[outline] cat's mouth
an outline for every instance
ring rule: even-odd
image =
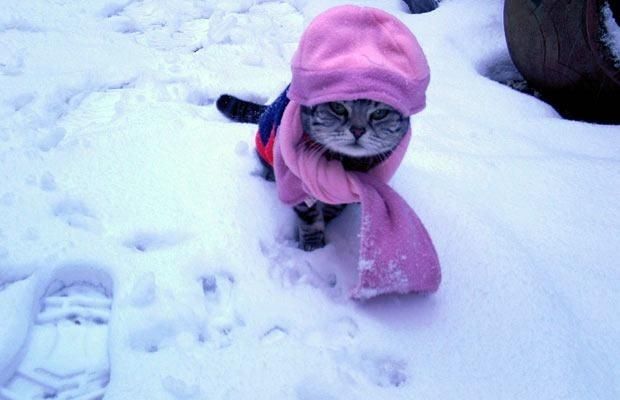
[[[336,143],[332,142],[328,143],[322,143],[314,140],[308,135],[304,133],[304,139],[309,149],[316,149],[316,146],[322,146],[327,149],[327,150],[336,154],[342,154],[351,157],[358,158],[375,156],[377,153],[376,149],[369,149],[357,140]]]
[[[363,157],[372,156],[374,153],[362,145],[357,142],[352,143],[342,147],[336,151],[338,151],[349,156],[356,157]]]

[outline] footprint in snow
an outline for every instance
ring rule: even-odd
[[[101,232],[102,228],[101,224],[92,211],[82,202],[78,200],[69,199],[65,199],[55,204],[53,208],[53,215],[61,220],[67,225],[73,228],[79,229],[93,233],[97,233]]]
[[[0,205],[7,207],[11,207],[15,205],[16,203],[16,197],[15,193],[11,192],[7,192],[0,196]]]
[[[115,2],[110,2],[104,5],[99,12],[99,16],[103,18],[111,18],[116,17],[122,15],[125,11],[126,7],[132,3],[131,1],[125,4],[119,4]]]
[[[56,148],[65,138],[67,132],[62,128],[54,128],[52,129],[48,129],[42,130],[38,133],[38,137],[36,142],[36,146],[40,151],[44,152],[48,152],[51,150]]]
[[[123,243],[126,247],[145,253],[174,247],[184,242],[188,239],[188,235],[178,232],[149,232],[143,231],[141,232],[137,232]]]
[[[336,364],[342,378],[347,381],[355,383],[366,382],[381,387],[402,387],[408,380],[407,361],[387,355],[360,351],[358,337],[361,329],[353,317],[344,316],[329,322],[320,328],[307,331],[303,337],[304,343],[311,347],[323,350],[328,350]]]
[[[173,324],[167,321],[156,321],[143,328],[134,331],[130,336],[130,347],[136,351],[150,353],[156,353],[170,345],[170,341],[176,336],[177,332]]]
[[[340,375],[348,381],[357,384],[360,382],[367,382],[383,388],[396,388],[404,386],[409,379],[406,361],[393,356],[366,353],[360,354],[353,354],[345,350],[335,352],[335,357],[339,365]]]
[[[23,54],[17,54],[12,56],[12,58],[10,54],[2,54],[2,58],[0,58],[0,75],[11,76],[18,76],[22,74],[24,70],[25,63]],[[0,26],[0,33],[2,33],[2,29]]]
[[[205,305],[207,312],[207,326],[210,333],[210,338],[217,342],[218,347],[223,348],[232,345],[235,333],[238,328],[245,326],[245,322],[236,309],[236,287],[237,283],[235,277],[227,271],[217,273],[205,276],[201,278],[202,288],[205,298]]]
[[[103,273],[89,274],[86,269],[78,274],[69,274],[53,281],[47,289],[39,304],[39,311],[31,328],[29,338],[22,353],[24,357],[13,365],[14,370],[11,378],[0,387],[0,398],[10,400],[45,399],[84,399],[97,400],[102,399],[109,381],[110,371],[107,350],[108,323],[112,302],[111,279]]]
[[[322,349],[327,349],[335,351],[348,350],[354,343],[357,339],[360,329],[356,321],[352,317],[344,316],[329,322],[319,328],[308,330],[303,336],[303,342],[309,346]]]
[[[301,284],[307,285],[324,290],[330,297],[334,298],[341,297],[342,291],[338,284],[336,273],[320,271],[315,267],[311,261],[315,259],[316,255],[310,255],[298,249],[296,244],[292,241],[284,241],[281,243],[268,243],[261,240],[259,243],[261,254],[270,261],[269,274],[271,278],[281,283],[282,287],[287,288]]]
[[[54,175],[49,172],[44,172],[46,173],[42,174],[39,180],[39,186],[41,190],[48,192],[52,192],[56,190],[57,186]]]
[[[260,336],[261,343],[268,345],[272,345],[278,343],[283,340],[289,336],[289,331],[284,327],[276,325],[269,329]]]

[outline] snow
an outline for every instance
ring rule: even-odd
[[[614,59],[614,64],[616,68],[620,68],[620,27],[616,21],[614,15],[608,2],[605,2],[601,9],[604,21],[605,33],[602,37],[602,40],[610,51]]]
[[[53,2],[5,0],[0,18],[0,311],[0,386],[7,382],[25,354],[36,350],[37,315],[53,281],[95,281],[113,298],[106,345],[98,332],[92,349],[100,359],[107,346],[109,377],[104,398],[193,399],[498,399],[615,399],[620,397],[620,271],[617,252],[620,247],[620,127],[562,120],[549,105],[488,79],[496,67],[509,65],[502,24],[502,1],[444,0],[434,12],[411,16],[402,1],[353,1],[358,4],[383,7],[403,20],[417,36],[428,57],[432,75],[426,111],[414,117],[412,146],[391,184],[412,205],[432,236],[442,264],[443,284],[434,296],[385,296],[359,304],[346,296],[355,283],[360,212],[351,207],[328,228],[328,247],[308,254],[295,248],[293,212],[277,200],[274,185],[259,178],[259,164],[253,152],[254,126],[228,122],[215,109],[213,102],[224,91],[263,103],[275,98],[289,81],[289,62],[303,28],[317,12],[345,1],[127,1]],[[65,346],[66,357],[80,357]]]

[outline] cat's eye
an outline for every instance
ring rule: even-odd
[[[342,116],[346,115],[347,114],[347,110],[345,106],[340,103],[336,102],[330,102],[329,105],[330,109],[336,114]]]
[[[379,120],[383,119],[388,116],[389,112],[389,110],[385,109],[379,109],[370,114],[370,118],[374,120]]]

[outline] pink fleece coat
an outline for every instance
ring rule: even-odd
[[[438,257],[428,233],[415,213],[401,197],[387,185],[403,158],[411,137],[410,131],[388,159],[366,173],[346,171],[340,162],[327,160],[321,153],[307,151],[303,141],[300,106],[330,101],[366,98],[387,103],[407,115],[420,111],[425,105],[425,91],[429,81],[430,72],[423,53],[416,39],[406,26],[389,14],[374,8],[351,6],[334,7],[318,16],[305,31],[292,63],[293,78],[288,93],[290,101],[285,111],[276,137],[274,166],[279,197],[286,204],[296,204],[308,198],[315,198],[330,204],[361,202],[362,214],[360,256],[358,265],[359,281],[351,293],[352,297],[362,299],[385,293],[429,292],[437,290],[441,279]]]

